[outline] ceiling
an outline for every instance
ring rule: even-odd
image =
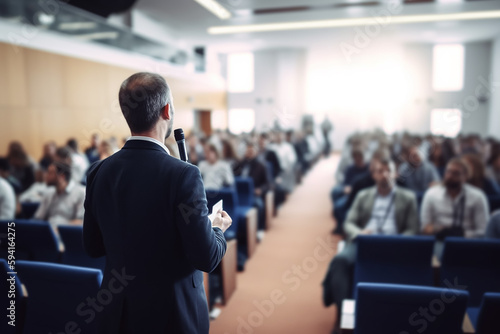
[[[134,8],[163,26],[173,36],[184,44],[208,46],[221,52],[262,49],[266,48],[311,47],[335,43],[353,38],[355,27],[329,28],[285,31],[244,33],[221,35],[210,35],[207,31],[208,27],[235,25],[347,18],[374,17],[394,3],[386,0],[218,0],[233,16],[227,20],[221,20],[193,0],[138,0]],[[383,27],[382,32],[378,38],[382,40],[409,42],[462,42],[491,39],[500,34],[500,19],[457,21],[403,24],[389,24]],[[406,0],[399,15],[414,15],[444,13],[456,13],[472,11],[500,10],[500,1],[456,1],[450,0],[439,2],[423,0]]]

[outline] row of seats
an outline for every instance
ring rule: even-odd
[[[99,289],[102,279],[102,270],[43,262],[17,260],[14,268],[17,274],[11,274],[12,270],[4,259],[0,259],[0,286],[5,293],[0,300],[2,310],[7,310],[7,315],[13,315],[0,323],[0,333],[5,334],[62,333],[97,333],[95,318],[95,312],[88,303],[89,297],[102,305],[108,302],[108,296],[103,296]],[[14,296],[8,296],[6,291],[12,291]],[[15,307],[10,306],[14,299]],[[12,277],[14,280],[11,287]]]
[[[105,264],[105,257],[97,258],[92,258],[85,253],[82,242],[83,234],[83,227],[79,225],[60,225],[58,229],[62,244],[60,246],[58,238],[48,222],[31,220],[15,220],[15,236],[16,250],[15,255],[16,259],[35,261],[41,261],[66,264],[99,269],[103,271]],[[8,254],[7,243],[7,233],[0,236],[0,258],[7,258]],[[8,227],[9,221],[0,221],[0,231],[7,231]]]
[[[482,300],[485,293],[493,292],[500,293],[500,241],[491,239],[470,239],[449,237],[445,239],[442,261],[439,265],[438,279],[433,266],[433,251],[435,238],[419,236],[413,237],[391,236],[357,236],[357,251],[354,272],[353,292],[355,299],[358,299],[359,287],[360,283],[385,283],[430,286],[436,285],[445,288],[456,288],[468,291],[467,311],[473,324],[477,324],[478,312]]]
[[[373,283],[360,283],[357,287],[356,296],[354,334],[416,333],[437,334],[463,333],[463,321],[469,298],[469,292],[462,290],[420,286]],[[500,323],[497,318],[500,313],[500,293],[486,293],[483,297],[474,323],[476,334],[500,334]]]

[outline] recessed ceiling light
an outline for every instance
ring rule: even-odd
[[[366,17],[364,18],[334,19],[330,20],[305,21],[274,23],[246,25],[217,26],[208,28],[208,33],[213,34],[226,34],[256,32],[294,30],[339,27],[353,26],[376,25],[380,24],[372,17]],[[490,19],[500,18],[500,10],[494,11],[481,11],[457,13],[445,14],[407,15],[397,16],[392,17],[389,24],[396,24],[443,21],[466,20]]]
[[[218,17],[218,18],[223,20],[231,17],[231,13],[224,7],[221,4],[214,0],[193,0],[195,1],[204,7]]]

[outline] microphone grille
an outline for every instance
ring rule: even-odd
[[[174,136],[176,141],[183,140],[185,139],[183,130],[181,129],[183,128],[179,128],[174,130]]]

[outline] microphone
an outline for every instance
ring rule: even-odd
[[[187,162],[188,161],[188,157],[185,142],[185,137],[182,128],[180,128],[174,130],[174,136],[177,143],[180,157],[180,160]]]

